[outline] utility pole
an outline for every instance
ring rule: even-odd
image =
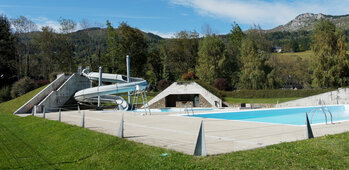
[[[98,93],[99,91],[99,89],[102,85],[102,68],[100,65],[99,70],[99,78],[98,89]],[[98,108],[102,107],[101,106],[101,98],[100,94],[99,92],[98,98]]]
[[[130,58],[128,54],[126,57],[127,72],[127,82],[130,82],[130,75],[131,77],[130,72]],[[129,91],[128,94],[128,103],[131,104],[131,95]]]

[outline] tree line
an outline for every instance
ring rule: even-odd
[[[105,28],[91,27],[87,20],[80,21],[80,25],[84,30],[75,32],[77,23],[69,19],[59,18],[60,32],[48,26],[37,28],[36,24],[29,19],[23,16],[9,20],[5,15],[0,15],[0,71],[1,87],[7,86],[25,77],[29,77],[36,80],[46,80],[57,72],[71,73],[76,71],[79,65],[89,66],[94,70],[103,65],[104,72],[126,74],[125,56],[129,55],[131,59],[131,76],[145,77],[155,90],[174,81],[199,79],[203,82],[213,85],[221,90],[248,89],[262,89],[318,87],[322,88],[348,86],[348,56],[346,48],[346,32],[339,30],[334,24],[327,20],[319,20],[310,36],[310,40],[302,39],[310,43],[309,47],[302,47],[307,43],[293,39],[289,46],[295,51],[300,51],[300,48],[310,48],[314,54],[308,62],[302,59],[283,59],[272,53],[272,48],[276,43],[271,41],[271,37],[282,36],[277,33],[267,33],[257,26],[243,33],[238,23],[233,23],[229,34],[223,36],[213,33],[208,25],[202,37],[197,31],[181,31],[177,33],[170,39],[152,38],[140,30],[132,27],[123,21],[115,29],[108,20]],[[295,34],[305,37],[310,33],[307,32],[290,33],[289,37]]]

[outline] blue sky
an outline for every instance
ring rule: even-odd
[[[133,27],[136,27],[147,32],[152,32],[164,37],[170,37],[175,33],[184,30],[196,31],[201,33],[203,25],[208,24],[212,27],[213,31],[218,34],[224,34],[229,32],[231,28],[231,24],[235,21],[245,30],[253,26],[254,24],[259,25],[264,29],[269,29],[286,23],[300,14],[305,12],[320,13],[335,15],[349,14],[349,0],[311,0],[307,1],[301,0],[200,0],[93,0],[0,0],[0,13],[4,13],[10,18],[15,18],[22,15],[32,20],[40,26],[48,25],[58,30],[59,25],[57,21],[60,17],[71,19],[79,23],[83,19],[88,20],[91,26],[105,26],[106,20],[109,20],[116,28],[120,22],[124,21]]]

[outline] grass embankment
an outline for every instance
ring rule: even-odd
[[[299,57],[303,59],[309,59],[314,56],[314,53],[310,50],[302,52],[293,52],[295,53],[290,52],[282,53],[277,53],[275,54],[281,56],[294,57]]]
[[[278,102],[280,103],[298,99],[305,97],[311,96],[335,90],[336,89],[311,89],[305,90],[307,89],[298,90],[276,89],[268,89],[266,90],[238,90],[236,91],[224,92],[225,95],[224,100],[230,103],[258,103],[275,104]]]
[[[139,96],[139,97],[134,100],[136,100],[135,103],[140,104],[142,104],[143,102],[142,96]],[[147,100],[149,101],[155,97],[156,96],[147,96]],[[128,96],[123,95],[120,97],[123,97],[127,102]],[[132,102],[135,102],[133,101],[134,99],[133,95],[131,99],[132,99]],[[144,103],[146,100],[144,97],[144,99]]]
[[[196,157],[160,148],[145,145],[129,141],[112,136],[92,131],[75,126],[31,116],[22,118],[12,115],[15,110],[38,91],[37,90],[22,97],[0,104],[0,169],[96,169],[212,169],[216,169],[220,168],[225,169],[297,169],[319,169],[323,168],[328,169],[345,169],[349,163],[349,137],[348,133],[318,138],[310,140],[279,144],[259,149],[237,152],[216,156],[200,157]],[[160,155],[163,153],[169,153],[169,155],[164,157]]]

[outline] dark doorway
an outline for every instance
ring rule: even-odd
[[[166,107],[176,107],[176,105],[177,95],[170,95],[165,98],[166,104],[165,108]]]
[[[199,95],[197,94],[176,94],[174,95],[170,95],[165,98],[166,102],[166,107],[176,107],[176,102],[193,102],[194,106],[194,107],[198,107],[199,105]]]

